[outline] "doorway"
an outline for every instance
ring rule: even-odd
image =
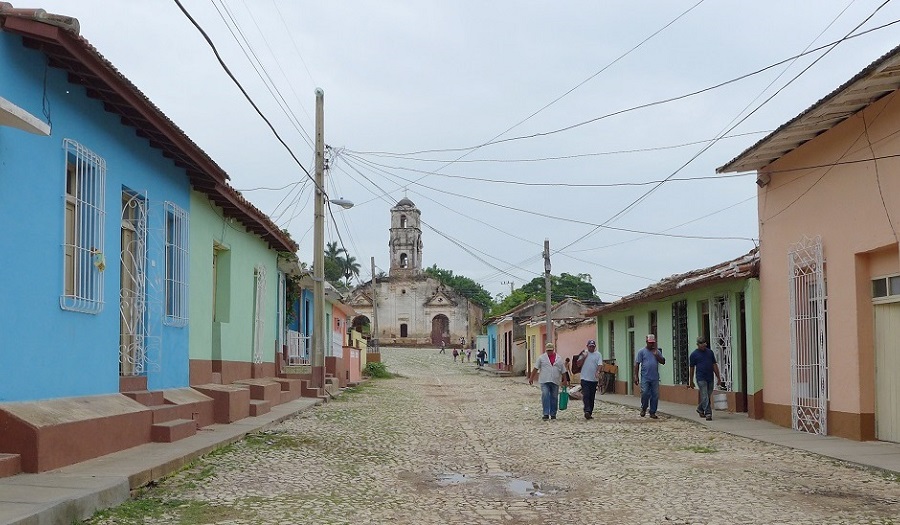
[[[900,443],[900,380],[898,380],[896,371],[900,369],[900,302],[874,305],[875,331],[875,380],[876,396],[875,416],[876,438],[880,440]]]

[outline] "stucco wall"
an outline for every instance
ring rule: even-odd
[[[900,223],[900,159],[884,158],[875,162],[853,162],[896,155],[900,150],[900,136],[895,134],[900,113],[900,100],[895,92],[785,156],[765,169],[772,179],[758,194],[761,246],[761,310],[765,403],[791,407],[790,316],[788,253],[792,245],[803,238],[821,236],[824,254],[827,295],[827,324],[829,407],[831,411],[855,414],[872,414],[874,409],[872,333],[871,277],[898,272],[896,229]],[[826,167],[802,169],[821,165]]]
[[[105,111],[101,102],[87,97],[84,87],[68,83],[65,72],[47,67],[44,54],[24,48],[19,37],[0,33],[0,96],[43,119],[44,74],[52,128],[51,136],[43,137],[0,126],[0,222],[5,226],[0,231],[0,298],[3,314],[0,318],[0,402],[119,392],[119,316],[121,196],[123,188],[147,193],[149,206],[148,282],[154,295],[149,298],[151,332],[148,383],[152,389],[187,385],[187,328],[163,325],[164,290],[155,285],[164,281],[164,200],[169,200],[189,211],[188,182],[184,173],[131,129],[122,125],[118,116]],[[95,274],[104,281],[102,312],[91,314],[64,311],[59,307],[63,286],[63,261],[65,166],[63,139],[73,139],[106,160],[104,243],[106,270]]]
[[[262,353],[263,362],[273,363],[275,354],[275,326],[277,314],[277,255],[262,239],[246,230],[239,222],[222,218],[222,210],[216,206],[203,194],[191,192],[191,287],[190,310],[191,324],[190,359],[253,362],[255,276],[254,270],[257,265],[266,267],[266,289],[264,310],[265,324],[263,330]],[[216,298],[219,310],[213,322],[213,248],[216,243],[226,249],[219,256],[218,278],[220,282]]]

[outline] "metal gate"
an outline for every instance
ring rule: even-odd
[[[689,352],[688,329],[688,313],[686,300],[680,300],[672,303],[672,319],[674,370],[674,384],[686,385],[690,382],[689,373]]]
[[[146,365],[146,322],[147,292],[146,288],[147,230],[147,204],[146,194],[135,194],[123,193],[121,220],[120,293],[120,375],[127,376],[144,374]]]
[[[732,330],[730,300],[730,293],[725,295],[717,296],[712,300],[712,307],[713,339],[711,343],[720,371],[722,381],[725,385],[725,390],[731,391],[733,383],[732,371],[733,373]]]
[[[258,265],[255,270],[256,285],[255,283],[254,324],[253,355],[253,363],[260,364],[263,362],[263,352],[264,330],[266,291],[266,267],[262,265]]]
[[[827,361],[824,262],[821,238],[809,239],[805,237],[789,251],[790,308],[791,322],[791,379],[792,401],[792,428],[809,433],[827,435]]]

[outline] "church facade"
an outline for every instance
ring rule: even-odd
[[[461,337],[468,343],[481,332],[482,308],[423,271],[423,245],[420,224],[420,210],[407,198],[402,198],[391,210],[389,237],[390,266],[388,276],[376,278],[357,287],[351,294],[350,303],[359,315],[354,319],[353,326],[368,324],[374,330],[376,314],[378,343],[382,346],[440,346],[442,340],[449,346],[459,344]]]

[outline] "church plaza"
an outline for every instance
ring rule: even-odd
[[[461,364],[434,349],[383,349],[383,362],[400,377],[370,381],[273,428],[210,455],[165,480],[105,518],[90,523],[369,524],[591,523],[748,524],[898,523],[900,519],[900,478],[804,452],[725,434],[690,421],[664,416],[658,421],[638,417],[635,409],[601,401],[592,421],[583,420],[577,400],[555,421],[541,422],[539,392],[520,377],[498,377],[478,371],[474,362]],[[129,521],[128,510],[140,509],[140,521]]]

